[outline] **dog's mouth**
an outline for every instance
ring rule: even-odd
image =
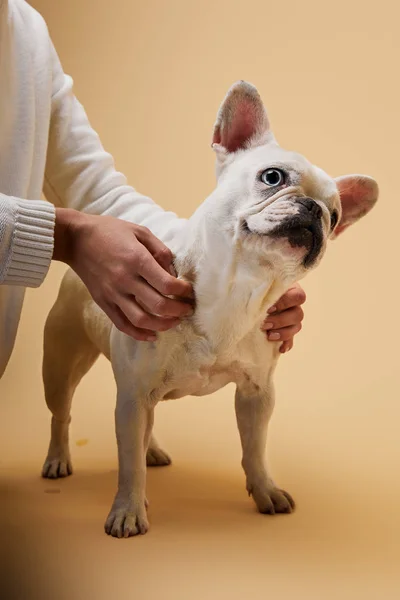
[[[321,222],[316,220],[305,223],[300,221],[296,223],[296,219],[290,220],[284,222],[272,231],[270,236],[274,238],[286,238],[292,248],[304,248],[306,253],[303,259],[303,266],[307,268],[311,267],[316,261],[322,248],[323,240],[323,236]]]
[[[243,220],[242,227],[243,232],[247,234],[254,234],[260,236],[264,236],[275,239],[286,239],[292,248],[303,248],[307,251],[302,261],[305,268],[310,268],[316,261],[322,248],[323,242],[323,231],[320,219],[308,219],[304,220],[298,217],[289,217],[272,230],[265,233],[253,231],[249,226],[247,220]]]

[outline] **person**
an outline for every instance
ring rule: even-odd
[[[26,287],[39,287],[47,274],[51,260],[62,261],[71,267],[83,281],[94,299],[120,330],[139,340],[153,340],[158,332],[176,326],[181,318],[193,312],[192,291],[190,284],[175,277],[168,243],[185,224],[185,220],[163,209],[128,185],[124,176],[115,169],[113,159],[103,148],[97,134],[91,127],[84,109],[74,95],[72,79],[64,73],[44,20],[25,0],[0,0],[0,337],[0,378],[4,372],[13,349]],[[297,285],[280,300],[262,325],[271,340],[282,340],[281,352],[292,348],[294,335],[300,330],[303,317],[301,305],[305,300],[304,291]],[[165,244],[157,238],[163,237]]]

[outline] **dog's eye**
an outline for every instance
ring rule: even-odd
[[[338,222],[338,215],[337,211],[333,211],[333,212],[331,215],[331,225],[330,223],[331,231],[333,231],[334,230]]]
[[[285,181],[285,176],[284,172],[278,169],[271,168],[264,171],[261,175],[261,181],[266,185],[270,187],[277,187],[283,185]]]

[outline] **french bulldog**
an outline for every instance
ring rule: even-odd
[[[45,330],[43,373],[46,401],[52,413],[51,440],[42,475],[49,478],[64,477],[72,473],[68,441],[71,402],[76,387],[101,353],[111,361],[117,387],[117,400],[115,414],[119,466],[118,489],[105,525],[106,533],[119,538],[147,533],[149,527],[146,494],[146,465],[168,465],[171,459],[159,446],[153,435],[154,410],[158,402],[189,396],[209,395],[232,381],[236,386],[235,408],[242,449],[242,462],[248,491],[262,514],[290,513],[295,505],[291,496],[274,482],[264,457],[268,424],[274,405],[273,377],[279,354],[279,343],[267,341],[260,327],[267,311],[290,287],[318,265],[324,255],[328,240],[336,237],[371,210],[378,198],[378,186],[374,179],[361,175],[349,175],[334,179],[299,154],[282,149],[275,140],[264,106],[256,88],[243,80],[232,86],[219,109],[214,129],[212,146],[216,155],[217,187],[196,210],[171,247],[178,276],[192,282],[195,293],[196,311],[175,329],[159,334],[156,342],[137,342],[115,328],[94,302],[83,284],[71,270],[65,274],[57,300],[47,319]]]

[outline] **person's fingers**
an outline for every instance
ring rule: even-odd
[[[294,344],[293,339],[282,343],[279,349],[280,353],[284,354],[292,349]]]
[[[303,309],[299,306],[295,306],[284,311],[276,314],[268,315],[262,324],[261,329],[266,331],[271,330],[271,331],[299,324],[303,321],[304,315]]]
[[[173,255],[170,249],[166,246],[147,228],[142,226],[134,230],[137,238],[147,249],[159,264],[169,273],[174,276],[176,275],[173,265]]]
[[[140,278],[135,281],[133,292],[136,298],[136,301],[149,313],[158,316],[179,318],[193,314],[193,306],[190,304],[166,297],[162,295],[156,290],[148,284],[145,280]]]
[[[302,327],[301,322],[299,324],[277,330],[272,331],[268,331],[267,334],[268,340],[273,341],[289,341],[300,331]]]
[[[154,332],[157,331],[166,331],[171,328],[177,326],[180,322],[180,320],[175,318],[163,318],[149,314],[143,307],[139,305],[134,296],[122,296],[118,298],[118,306],[128,320],[137,328]]]
[[[134,326],[127,318],[117,305],[105,303],[101,307],[110,319],[119,330],[138,341],[156,341],[157,337],[154,331],[140,329]]]
[[[306,300],[306,295],[303,289],[297,284],[293,288],[289,289],[280,299],[277,303],[268,310],[269,314],[279,313],[293,307],[302,305]]]
[[[161,290],[155,283],[153,277],[159,278],[155,272],[154,267],[148,259],[143,258],[145,261],[145,269],[151,269],[152,272],[147,272],[153,279],[149,280],[144,273],[140,273],[152,286],[164,295],[171,296],[175,296],[185,298],[193,298],[193,290],[190,284],[176,278],[176,272],[173,263],[173,254],[157,237],[153,235],[151,231],[142,226],[136,234],[137,238],[153,257],[158,264],[170,275],[166,278],[164,277],[160,280]]]
[[[152,287],[165,296],[174,296],[182,298],[193,298],[193,293],[192,286],[187,282],[174,277],[165,271],[148,251],[144,251],[137,259],[137,263],[136,265],[138,274],[142,276]]]

